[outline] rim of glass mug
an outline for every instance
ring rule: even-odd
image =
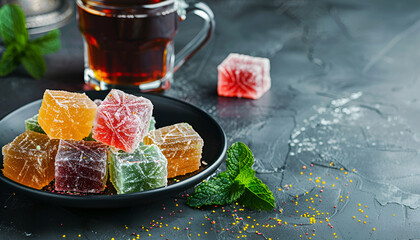
[[[155,3],[151,3],[143,4],[136,0],[77,0],[76,2],[78,6],[89,12],[90,12],[96,15],[121,18],[131,18],[129,17],[142,18],[166,15],[178,10],[179,7],[177,6],[178,0],[165,0],[161,2]],[[105,8],[108,11],[104,11]]]

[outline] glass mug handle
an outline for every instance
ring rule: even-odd
[[[200,2],[196,3],[190,3],[186,9],[180,9],[181,13],[180,16],[183,21],[186,18],[186,14],[194,14],[200,17],[204,20],[204,24],[202,29],[199,32],[183,49],[178,52],[175,56],[174,73],[189,59],[203,47],[210,39],[214,31],[215,26],[214,15],[212,11],[207,4]],[[185,2],[181,1],[185,4]]]

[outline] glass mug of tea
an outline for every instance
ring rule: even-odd
[[[188,4],[182,0],[77,0],[79,28],[84,38],[85,67],[84,76],[85,81],[97,90],[103,90],[111,88],[136,88],[142,91],[153,91],[168,90],[173,77],[173,73],[205,44],[210,38],[215,27],[214,16],[211,10],[206,4],[199,2]],[[195,14],[204,20],[203,28],[184,48],[175,55],[173,40],[178,28],[178,23],[184,19],[188,13]]]

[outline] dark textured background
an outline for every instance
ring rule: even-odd
[[[420,43],[420,2],[382,0],[363,1],[345,0],[337,1],[215,0],[206,1],[215,12],[217,27],[212,41],[176,73],[172,88],[163,94],[185,100],[207,111],[219,122],[226,132],[229,145],[236,141],[242,141],[250,146],[255,155],[257,175],[269,186],[276,198],[276,209],[269,212],[250,211],[235,205],[197,210],[186,207],[183,197],[175,196],[149,205],[120,209],[97,210],[65,208],[39,202],[19,194],[14,195],[12,189],[0,184],[0,239],[32,238],[47,239],[71,238],[96,239],[131,239],[137,237],[155,239],[231,239],[235,238],[262,239],[409,239],[420,238],[420,178],[420,123],[419,81]],[[83,81],[83,53],[81,37],[74,19],[70,24],[62,28],[62,49],[57,53],[46,57],[48,70],[43,80],[32,80],[21,69],[0,80],[0,116],[41,97],[46,88],[79,91],[85,89]],[[252,100],[218,97],[216,92],[217,80],[217,66],[230,52],[234,52],[269,58],[271,62],[272,89],[259,100]],[[181,24],[176,47],[180,48],[200,25],[192,18]]]

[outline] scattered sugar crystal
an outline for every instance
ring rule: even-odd
[[[119,194],[126,193],[143,191],[163,187],[167,185],[167,160],[159,148],[155,145],[144,145],[139,147],[132,153],[127,153],[123,151],[113,150],[110,153],[110,163],[109,167],[110,175],[110,179]]]
[[[100,142],[88,141],[60,140],[58,151],[55,160],[55,189],[58,191],[70,191],[96,193],[100,192],[104,190],[107,178],[107,169],[108,147]]]
[[[106,144],[121,150],[128,152],[133,152],[148,132],[152,116],[153,106],[150,100],[143,97],[139,97],[125,93],[119,90],[113,89],[98,108],[97,115],[94,123],[93,132],[93,138]]]
[[[203,140],[195,130],[187,123],[179,123],[173,125],[160,128],[150,132],[144,139],[144,144],[148,145],[151,144],[156,144],[162,151],[168,161],[168,178],[186,174],[198,170],[201,165],[200,161],[204,144]]]
[[[3,174],[10,179],[22,184],[33,188],[40,189],[49,184],[54,178],[54,161],[58,148],[59,140],[50,139],[47,135],[31,131],[26,131],[17,137],[10,143],[6,145],[2,148],[3,157]]]
[[[217,91],[220,96],[234,97],[256,99],[260,98],[263,94],[269,90],[271,86],[270,69],[270,62],[268,58],[254,57],[235,53],[231,53],[218,67],[218,86]]]

